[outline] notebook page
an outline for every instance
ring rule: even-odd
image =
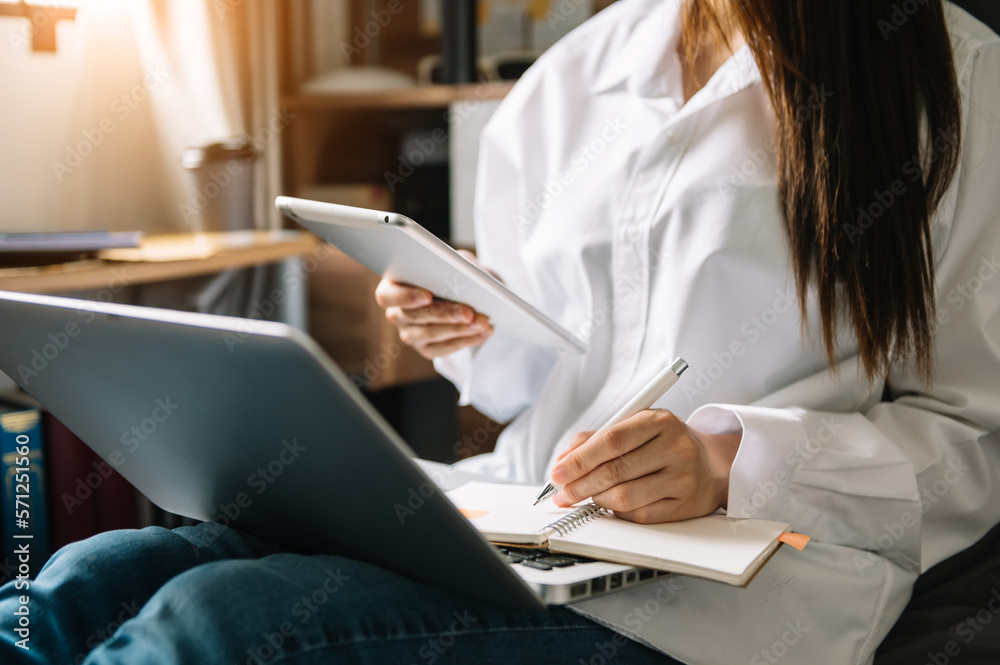
[[[468,483],[454,490],[446,492],[446,496],[469,518],[471,522],[488,540],[516,544],[540,544],[547,540],[546,526],[571,512],[573,508],[560,508],[549,499],[536,506],[532,506],[541,487],[481,482]]]
[[[744,583],[775,546],[777,537],[787,530],[788,524],[761,520],[732,518],[719,514],[678,522],[648,525],[635,524],[606,514],[562,536],[553,535],[549,542],[551,550],[710,578],[736,584]]]

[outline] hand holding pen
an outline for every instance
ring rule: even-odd
[[[588,498],[622,518],[643,523],[674,521],[708,514],[726,505],[730,470],[741,440],[741,431],[710,435],[694,430],[671,412],[662,409],[648,410],[677,380],[687,365],[679,359],[656,377],[632,400],[596,432],[580,432],[552,471],[552,483],[562,487],[556,495],[554,487],[544,489],[539,501],[553,494],[555,503],[568,506]]]

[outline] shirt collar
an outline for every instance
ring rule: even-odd
[[[643,99],[672,101],[678,109],[683,105],[683,85],[677,49],[681,34],[680,0],[663,0],[636,26],[622,49],[608,63],[591,87],[593,93],[600,94],[622,89]],[[720,67],[705,86],[684,107],[702,108],[712,102],[760,82],[761,77],[749,47],[745,45]]]

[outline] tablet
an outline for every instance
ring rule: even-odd
[[[412,220],[399,214],[281,196],[274,202],[280,211],[382,277],[430,290],[436,298],[463,303],[488,317],[498,333],[539,346],[582,353],[587,349],[581,340],[515,294],[502,283]]]

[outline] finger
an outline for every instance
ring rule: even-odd
[[[420,347],[467,337],[478,336],[490,328],[473,327],[466,324],[427,324],[425,325],[415,325],[402,327],[399,332],[400,338],[405,344],[416,347]]]
[[[600,465],[635,449],[657,436],[662,425],[657,418],[652,417],[653,412],[647,410],[639,413],[595,435],[564,458],[552,471],[551,478],[555,485],[566,485],[582,477]]]
[[[436,300],[428,305],[414,308],[394,307],[387,308],[385,315],[389,322],[399,327],[407,325],[418,325],[434,323],[451,323],[476,324],[477,314],[472,308],[462,304],[440,300]],[[483,319],[477,323],[481,326],[486,322],[486,316],[478,315]],[[485,328],[480,326],[479,331]]]
[[[698,503],[672,498],[666,498],[652,503],[632,511],[613,511],[616,517],[637,523],[648,524],[674,522],[703,516],[714,512],[716,508],[712,508],[707,504]]]
[[[589,430],[587,431],[581,431],[574,434],[567,448],[561,452],[557,458],[557,462],[561,460],[570,452],[574,450],[591,438],[595,432],[595,430]]]
[[[671,491],[677,488],[666,473],[658,471],[614,486],[606,490],[593,494],[591,498],[598,506],[615,512],[632,513],[664,499],[674,499],[678,500],[682,498],[678,493]]]
[[[637,480],[653,474],[663,476],[656,473],[664,469],[668,455],[666,446],[643,446],[638,449],[617,457],[602,464],[581,478],[565,485],[553,499],[557,505],[570,506],[586,498],[595,497],[602,493],[611,492],[614,497],[620,492],[628,492],[632,490],[620,489]],[[630,507],[637,508],[638,504]]]
[[[387,308],[392,307],[411,308],[429,305],[433,302],[433,295],[430,291],[385,279],[381,279],[375,291],[376,301],[380,307]]]
[[[492,334],[492,329],[475,336],[458,338],[444,342],[425,345],[417,350],[423,356],[428,359],[432,359],[449,355],[465,348],[477,346],[486,341]]]

